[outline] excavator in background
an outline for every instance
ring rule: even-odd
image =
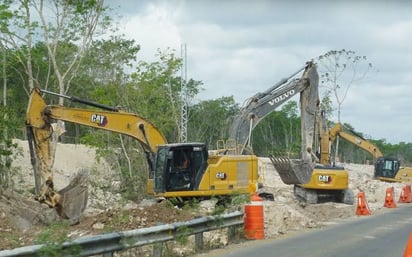
[[[301,153],[300,159],[292,159],[282,156],[271,156],[271,160],[282,180],[286,184],[293,184],[306,183],[310,180],[314,165],[312,148],[314,135],[314,129],[315,117],[319,102],[318,84],[319,78],[316,68],[316,65],[312,62],[307,62],[304,66],[290,76],[282,80],[264,92],[258,93],[247,100],[232,124],[230,131],[230,136],[228,141],[217,147],[233,154],[242,154],[253,153],[251,145],[251,135],[253,130],[259,122],[281,105],[286,102],[299,93],[300,95],[300,106],[302,121],[301,125],[302,137]],[[291,79],[302,71],[304,71],[300,78]]]
[[[258,123],[278,107],[289,100],[296,94],[300,93],[301,128],[302,142],[302,153],[306,154],[302,159],[306,158],[306,164],[310,163],[310,168],[310,172],[301,172],[309,169],[308,167],[303,167],[292,162],[287,158],[281,156],[269,155],[270,159],[281,178],[284,183],[294,185],[294,192],[297,197],[309,203],[318,203],[321,197],[324,200],[332,200],[349,204],[353,204],[353,193],[348,189],[349,179],[348,173],[343,167],[339,167],[330,163],[329,142],[330,135],[326,123],[319,118],[319,104],[318,83],[319,77],[314,63],[308,62],[305,66],[287,78],[281,81],[262,93],[256,94],[247,101],[245,107],[242,108],[240,113],[235,119],[230,131],[230,139],[226,144],[226,149],[239,154],[246,153],[252,153],[251,140],[251,135],[253,130]],[[292,166],[296,172],[283,172],[285,166]],[[321,161],[312,149],[320,148],[317,152],[321,151]],[[300,79],[291,79],[303,70],[304,71]],[[240,145],[235,145],[236,140]],[[314,146],[321,143],[320,147]]]
[[[412,167],[403,167],[398,159],[390,157],[379,156],[376,161],[374,165],[375,165],[374,174],[374,178],[382,181],[391,182],[412,182]]]
[[[252,193],[257,191],[258,173],[258,161],[256,155],[210,155],[204,143],[174,143],[168,144],[164,136],[156,126],[141,116],[97,103],[36,88],[31,93],[27,109],[26,124],[32,164],[34,168],[36,200],[47,205],[51,208],[55,208],[60,217],[72,220],[78,220],[86,208],[88,195],[88,174],[84,172],[79,172],[68,186],[58,191],[54,188],[53,175],[53,168],[54,156],[51,150],[52,145],[53,125],[57,121],[69,122],[95,128],[114,132],[129,136],[137,140],[142,146],[145,151],[149,170],[147,185],[148,193],[157,197],[172,198],[195,198],[226,197],[236,193]],[[73,102],[87,105],[96,108],[81,109],[55,105],[47,105],[43,97],[45,93],[60,97],[66,98]]]
[[[329,141],[333,142],[339,137],[371,154],[373,158],[375,167],[374,174],[374,178],[382,181],[391,182],[412,182],[412,168],[408,167],[404,167],[400,166],[400,162],[398,159],[384,156],[382,152],[376,145],[353,132],[348,132],[343,129],[341,123],[337,123],[330,129],[329,136]],[[325,151],[325,153],[321,153],[321,158],[320,163],[325,163],[330,162],[330,155],[328,151]],[[323,146],[321,149],[325,149]],[[326,160],[322,160],[323,157]]]
[[[412,182],[412,168],[406,167],[400,167],[400,163],[397,159],[389,157],[384,157],[381,151],[376,145],[353,132],[344,131],[341,123],[336,123],[330,130],[323,111],[321,111],[318,125],[319,131],[318,149],[317,153],[319,160],[313,172],[310,182],[305,184],[298,184],[294,186],[294,194],[298,199],[302,199],[308,203],[317,203],[322,199],[331,199],[348,204],[353,204],[354,197],[352,192],[348,186],[349,177],[348,173],[343,166],[338,166],[335,162],[331,160],[331,144],[336,141],[339,137],[371,154],[375,162],[374,178],[382,181],[391,182]]]

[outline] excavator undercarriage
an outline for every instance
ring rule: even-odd
[[[338,166],[317,164],[315,167],[309,182],[302,184],[294,184],[294,195],[299,200],[311,204],[315,204],[325,202],[335,202],[353,205],[354,203],[354,196],[353,191],[349,189],[349,175],[343,166]]]

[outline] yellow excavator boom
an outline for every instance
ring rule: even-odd
[[[69,185],[60,191],[56,191],[54,187],[52,167],[54,158],[52,151],[53,137],[53,125],[57,120],[71,122],[96,128],[121,133],[130,136],[138,140],[149,153],[154,157],[158,145],[166,144],[166,140],[157,128],[150,122],[137,115],[123,112],[122,111],[107,107],[108,110],[100,110],[68,108],[61,106],[57,106],[47,105],[42,96],[42,91],[38,88],[34,88],[31,93],[28,104],[26,118],[26,124],[28,132],[31,155],[35,176],[36,200],[46,203],[50,208],[55,208],[61,217],[73,219],[78,217],[85,208],[87,201],[87,176],[84,172],[78,173]],[[83,100],[73,98],[70,100],[81,101]],[[96,103],[100,108],[105,107]],[[149,181],[148,186],[152,184]]]
[[[372,155],[375,161],[378,157],[382,157],[383,155],[379,148],[371,142],[367,140],[342,130],[342,125],[338,122],[330,131],[330,142],[334,142],[338,136],[342,138],[356,146],[366,151]]]

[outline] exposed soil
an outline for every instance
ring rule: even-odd
[[[109,209],[95,215],[83,217],[78,224],[71,225],[62,220],[56,215],[55,211],[43,206],[34,206],[39,205],[36,201],[28,205],[29,201],[21,198],[20,196],[12,195],[8,192],[4,192],[0,199],[1,212],[0,223],[0,232],[2,236],[0,240],[0,250],[13,248],[40,243],[44,243],[41,238],[49,233],[51,234],[59,231],[53,231],[53,227],[66,233],[68,239],[73,239],[81,236],[128,230],[193,219],[194,215],[189,211],[181,210],[176,208],[167,201],[139,207],[118,209]]]
[[[159,203],[150,198],[139,203],[125,201],[116,190],[116,186],[119,182],[117,175],[112,172],[104,160],[97,160],[93,149],[81,145],[59,144],[57,148],[54,169],[54,178],[56,187],[61,188],[65,186],[79,169],[87,169],[91,171],[91,182],[89,188],[89,197],[88,206],[79,224],[64,227],[66,235],[70,239],[88,235],[106,233],[112,231],[128,230],[193,219],[197,215],[208,215],[213,212],[214,203],[208,201],[201,203],[199,209],[179,209],[166,201]],[[9,249],[38,243],[45,231],[49,231],[59,219],[54,210],[32,200],[34,184],[27,142],[16,140],[19,145],[19,152],[14,162],[14,166],[17,170],[13,177],[13,191],[2,192],[0,196],[0,250]],[[293,186],[283,184],[268,158],[260,158],[259,167],[263,185],[262,191],[274,194],[274,201],[264,201],[265,233],[265,238],[272,238],[280,236],[292,231],[321,227],[351,217],[356,217],[356,205],[329,202],[313,205],[302,203],[295,199],[293,192]],[[399,196],[403,183],[388,183],[372,179],[373,165],[366,165],[344,164],[350,175],[350,187],[356,196],[359,191],[364,191],[370,210],[374,213],[381,211],[384,203],[386,188],[394,186],[395,190],[395,196]],[[220,240],[221,247],[226,244],[225,240]]]

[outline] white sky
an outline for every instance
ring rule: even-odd
[[[106,0],[121,17],[117,20],[122,32],[128,38],[133,38],[141,47],[138,60],[153,61],[158,49],[174,48],[180,56],[182,43],[187,45],[187,77],[202,81],[204,89],[196,100],[207,100],[232,95],[239,104],[256,93],[267,89],[277,82],[295,72],[308,61],[331,50],[352,50],[361,55],[365,55],[377,71],[369,74],[369,78],[358,83],[351,88],[342,108],[341,121],[350,124],[358,131],[375,139],[386,139],[389,143],[412,142],[412,116],[411,112],[412,92],[412,1],[405,0],[345,1],[316,0],[306,1],[292,0],[254,1],[240,0],[236,1],[214,0],[122,1]]]

